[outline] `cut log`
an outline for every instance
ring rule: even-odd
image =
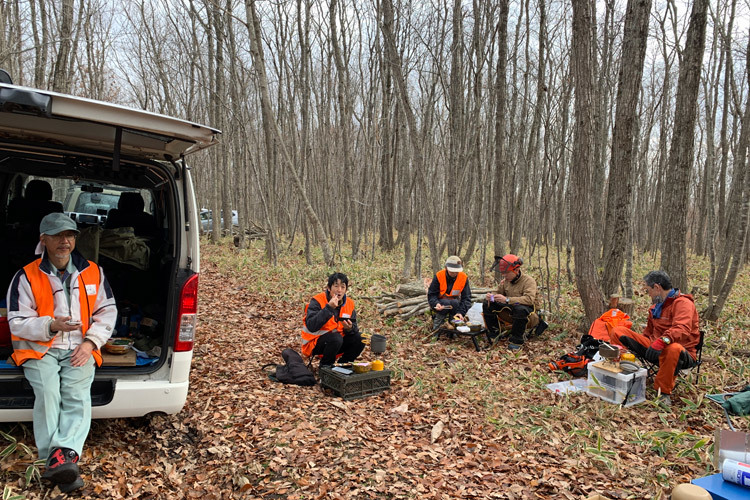
[[[425,295],[427,290],[421,280],[412,282],[401,284],[397,286],[396,293],[402,294],[407,297],[415,297],[421,295]]]
[[[427,298],[426,294],[421,296],[415,297],[413,298],[400,301],[397,302],[398,306],[401,307],[410,306],[416,304],[423,303],[427,303]]]

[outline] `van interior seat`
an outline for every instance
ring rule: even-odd
[[[54,212],[63,213],[63,206],[61,202],[52,201],[53,191],[51,185],[46,181],[38,179],[30,180],[25,189],[25,195],[21,198],[15,198],[9,203],[8,210],[8,222],[13,223],[17,222],[23,224],[27,224],[38,229],[40,223],[42,218],[47,215]]]
[[[135,235],[143,237],[152,238],[157,236],[158,231],[154,217],[150,214],[144,211],[145,203],[140,193],[133,191],[126,191],[121,194],[118,203],[118,208],[109,210],[105,224],[105,229],[110,229],[124,227],[133,227]]]

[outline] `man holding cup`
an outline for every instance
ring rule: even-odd
[[[33,427],[39,457],[46,460],[45,470],[41,477],[57,485],[64,494],[84,487],[78,464],[91,424],[91,388],[96,367],[102,364],[100,349],[111,336],[117,315],[115,300],[102,270],[75,250],[76,237],[79,233],[76,223],[65,214],[55,212],[45,216],[40,222],[40,239],[36,253],[42,256],[16,273],[7,292],[8,319],[14,351],[12,357],[15,364],[23,367],[25,377],[34,390]]]
[[[472,305],[470,288],[467,276],[463,271],[462,262],[458,256],[451,256],[446,260],[445,268],[435,274],[427,292],[427,297],[430,309],[435,312],[432,327],[433,331],[437,330],[449,316],[462,320]]]
[[[512,254],[508,254],[502,257],[495,257],[499,272],[504,276],[500,282],[496,293],[488,293],[483,304],[483,315],[490,338],[494,340],[500,333],[498,314],[504,316],[503,320],[511,323],[508,349],[515,351],[519,350],[525,341],[524,335],[529,319],[529,315],[533,312],[538,296],[537,284],[533,277],[521,272],[522,259]]]

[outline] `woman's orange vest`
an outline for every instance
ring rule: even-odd
[[[456,295],[447,295],[447,273],[444,268],[436,273],[440,288],[440,299],[451,298],[451,297],[456,298]],[[458,291],[458,297],[460,295],[467,282],[467,276],[464,272],[459,272],[452,287],[452,291]]]
[[[309,302],[305,308],[303,319],[303,327],[301,332],[302,342],[302,354],[308,357],[311,356],[320,335],[337,329],[341,335],[344,336],[344,328],[342,322],[336,320],[335,316],[331,317],[323,326],[321,329],[315,332],[310,332],[307,328],[305,321],[309,305]],[[351,317],[354,311],[354,302],[347,296],[345,303],[341,306],[339,314],[339,319],[347,319]],[[329,301],[325,291],[313,297],[320,305],[323,309]]]
[[[81,320],[81,330],[84,337],[90,326],[92,315],[99,290],[100,280],[100,272],[98,266],[89,260],[89,266],[78,274]],[[22,268],[30,284],[32,293],[36,303],[36,311],[40,317],[48,316],[54,318],[54,302],[52,289],[47,275],[39,267],[42,259],[38,259]],[[29,359],[41,359],[51,346],[54,341],[54,337],[48,341],[32,341],[10,334],[14,350],[12,357],[16,365],[20,366]],[[101,352],[97,348],[91,352],[98,367],[102,362]],[[91,294],[87,293],[86,285],[96,285],[95,293]]]

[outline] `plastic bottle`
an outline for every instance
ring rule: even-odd
[[[725,459],[722,468],[722,475],[724,480],[746,487],[750,488],[750,464],[744,463],[729,459]]]

